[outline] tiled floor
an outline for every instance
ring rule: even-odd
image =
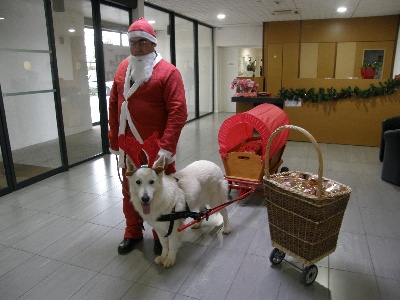
[[[114,156],[106,156],[77,167],[19,191],[0,198],[0,298],[5,300],[14,299],[44,300],[75,299],[176,299],[239,299],[400,299],[400,188],[380,180],[381,164],[378,159],[378,148],[320,144],[324,160],[324,176],[349,185],[353,190],[343,221],[336,251],[317,263],[319,273],[315,282],[307,288],[300,283],[300,271],[284,260],[279,266],[272,266],[268,259],[272,249],[269,232],[267,212],[262,194],[253,194],[244,200],[229,206],[232,234],[221,235],[219,215],[214,215],[198,230],[186,229],[184,241],[175,266],[169,270],[154,264],[153,243],[150,229],[146,228],[144,242],[128,255],[118,255],[117,246],[123,237],[124,223],[121,199],[121,189]],[[186,124],[179,145],[177,165],[179,169],[198,159],[208,159],[221,165],[217,135],[221,124],[231,114],[217,114]],[[285,167],[316,173],[318,161],[312,143],[288,142],[283,157]]]

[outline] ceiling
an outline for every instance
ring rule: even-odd
[[[344,18],[351,18],[377,16],[392,15],[400,14],[400,0],[284,0],[280,1],[268,0],[146,0],[145,2],[155,5],[191,18],[214,27],[245,26],[260,25],[264,22],[321,19]],[[339,6],[346,6],[348,10],[344,13],[337,13],[336,10]],[[225,14],[226,18],[222,20],[217,19],[217,14]]]

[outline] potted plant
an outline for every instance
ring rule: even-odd
[[[242,79],[234,78],[230,86],[231,90],[236,88],[236,94],[249,96],[253,93],[256,93],[258,89],[258,84],[250,79]]]
[[[381,65],[379,62],[373,62],[371,63],[363,63],[362,67],[361,68],[361,75],[363,79],[374,79],[376,69],[379,69]]]

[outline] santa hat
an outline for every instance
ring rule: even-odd
[[[153,28],[149,22],[143,18],[140,18],[131,24],[128,30],[128,39],[130,39],[136,37],[141,37],[145,38],[154,43],[157,44],[157,41],[155,32]]]

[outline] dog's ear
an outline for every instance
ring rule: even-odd
[[[137,169],[135,165],[134,165],[132,161],[129,157],[130,156],[126,156],[126,164],[127,168],[125,174],[125,176],[129,176],[128,177],[133,175],[133,174]]]
[[[160,156],[154,163],[152,167],[153,170],[158,174],[164,171],[165,169],[165,158],[164,156]]]

